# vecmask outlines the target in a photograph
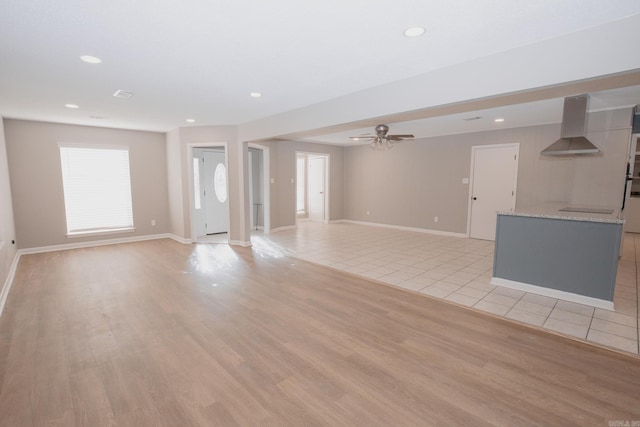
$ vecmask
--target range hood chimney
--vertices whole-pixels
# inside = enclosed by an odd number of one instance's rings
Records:
[[[561,138],[542,151],[540,155],[551,156],[561,156],[588,155],[599,154],[601,150],[585,137],[587,129],[587,113],[588,109],[589,95],[585,94],[577,96],[564,98],[563,116],[561,126]]]

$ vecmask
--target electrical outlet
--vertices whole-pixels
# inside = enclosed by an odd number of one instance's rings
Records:
[[[436,223],[440,220],[439,219],[436,215],[434,218],[434,222]]]
[[[156,226],[156,221],[157,220],[153,219],[151,221],[151,226]]]
[[[370,215],[370,210],[366,210],[366,214],[367,216]]]

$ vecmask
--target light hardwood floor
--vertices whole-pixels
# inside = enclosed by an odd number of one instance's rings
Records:
[[[346,223],[325,224],[312,222],[300,222],[297,228],[268,235],[259,233],[252,235],[252,244],[256,247],[316,263],[353,274],[456,303],[534,326],[638,355],[638,325],[640,318],[638,311],[638,274],[636,266],[640,261],[640,234],[626,233],[618,267],[614,298],[615,312],[499,286],[491,285],[495,242]]]
[[[554,425],[608,425],[608,421],[640,421],[640,359],[577,342],[444,302],[301,261],[249,248],[236,248],[223,245],[182,245],[167,239],[138,243],[22,256],[0,325],[0,426],[58,425],[63,426],[183,426],[288,425],[303,426]]]

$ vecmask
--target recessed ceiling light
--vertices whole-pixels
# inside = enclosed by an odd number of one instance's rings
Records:
[[[258,92],[252,92],[251,91],[250,96],[254,98],[258,98],[262,97],[262,93]]]
[[[503,118],[498,118],[494,119],[494,122],[499,123],[501,123],[505,121],[505,119]]]
[[[407,28],[404,32],[405,37],[418,37],[424,34],[425,33],[425,29],[424,27],[416,26],[415,26]]]
[[[65,104],[65,107],[72,109],[76,109],[80,107],[79,106],[75,104]]]
[[[125,90],[117,90],[113,95],[114,97],[123,98],[131,98],[134,94],[133,92]]]
[[[361,139],[358,137],[352,137],[351,139],[354,141],[358,141]]]
[[[195,121],[197,120],[193,119],[189,118],[191,119],[186,119],[186,122],[191,123],[195,123]]]
[[[79,58],[84,62],[92,64],[98,64],[102,62],[103,61],[99,58],[92,56],[88,55],[79,56],[81,57]]]

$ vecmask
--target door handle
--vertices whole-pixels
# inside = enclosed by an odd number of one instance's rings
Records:
[[[477,200],[477,197],[473,197],[472,200]]]

